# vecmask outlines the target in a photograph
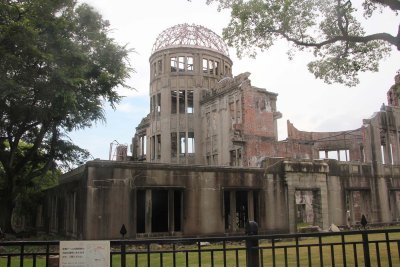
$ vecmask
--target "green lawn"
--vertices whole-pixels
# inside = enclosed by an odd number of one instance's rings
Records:
[[[299,258],[300,266],[309,266],[309,254],[312,266],[320,266],[320,250],[319,246],[313,246],[301,247],[307,245],[315,245],[319,243],[318,238],[308,238],[298,242],[300,246],[297,253],[294,240],[276,242],[274,247],[275,253],[275,266],[285,266],[285,260],[288,266],[297,266],[297,257]],[[363,253],[363,248],[361,244],[354,245],[350,242],[356,242],[361,241],[361,235],[344,236],[344,241],[351,244],[342,245],[338,243],[342,242],[340,236],[322,238],[322,243],[328,245],[322,247],[323,261],[323,266],[332,266],[332,260],[336,266],[343,266],[343,258],[346,257],[347,266],[355,266],[355,253],[359,266],[363,266],[364,262]],[[214,251],[222,248],[222,244],[214,244],[210,246],[202,247],[201,259],[201,266],[211,266],[212,259],[214,266],[223,266],[223,252],[219,251]],[[165,251],[170,249],[170,245],[161,247],[156,247],[150,257],[150,266],[155,267],[160,266],[160,259],[162,256],[163,266],[173,266],[173,254]],[[228,250],[226,253],[227,266],[236,266],[236,258],[239,262],[238,266],[245,266],[246,262],[245,250],[236,250],[236,248],[243,248],[244,244],[232,244],[227,246]],[[369,247],[371,258],[371,266],[378,266],[377,249],[379,252],[381,266],[388,266],[388,252],[386,243],[371,243]],[[175,255],[176,266],[186,266],[186,259],[190,266],[198,266],[199,260],[199,256],[198,252],[177,252]],[[127,266],[134,267],[139,267],[147,266],[148,258],[147,254],[131,254],[126,256]],[[260,245],[263,249],[261,251],[263,258],[263,267],[273,266],[272,242],[262,241]],[[400,266],[397,241],[390,244],[390,252],[393,266]],[[384,234],[373,234],[369,236],[369,241],[384,240]],[[114,255],[112,258],[112,267],[120,267],[120,255]],[[393,233],[389,235],[390,240],[400,240],[400,233]],[[30,267],[33,266],[32,259],[28,257],[24,261],[24,266]],[[12,259],[12,267],[20,266],[19,261],[19,256]],[[40,267],[45,266],[45,260],[38,257],[36,266]],[[176,250],[191,249],[196,249],[196,246],[177,246]],[[144,248],[136,248],[130,247],[126,250],[136,252],[140,251],[145,252]],[[6,258],[0,258],[0,266],[6,266]]]

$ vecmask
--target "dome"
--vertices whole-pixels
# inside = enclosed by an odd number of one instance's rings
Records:
[[[193,47],[209,49],[223,54],[224,55],[229,57],[228,47],[224,42],[221,37],[209,29],[199,25],[191,24],[193,25],[185,24],[178,24],[163,31],[157,38],[153,46],[152,53],[165,49],[169,48],[178,47]]]

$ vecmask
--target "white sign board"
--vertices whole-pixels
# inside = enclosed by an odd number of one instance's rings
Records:
[[[60,257],[59,259],[60,267],[110,267],[110,241],[60,241]]]

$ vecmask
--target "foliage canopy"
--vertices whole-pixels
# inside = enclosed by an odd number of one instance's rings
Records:
[[[346,0],[337,0],[333,1],[321,0],[207,0],[208,4],[215,2],[219,2],[219,9],[231,9],[231,20],[228,26],[223,30],[223,36],[229,45],[236,48],[238,56],[246,55],[255,56],[257,48],[264,50],[269,48],[279,39],[287,40],[293,47],[288,51],[290,57],[296,49],[302,50],[307,49],[313,50],[316,59],[308,64],[308,68],[314,75],[328,83],[341,83],[352,87],[359,82],[357,73],[368,71],[378,71],[379,61],[389,53],[392,46],[400,50],[400,24],[396,36],[385,32],[366,34],[356,8],[356,1]],[[363,15],[365,19],[369,19],[376,13],[381,12],[384,8],[389,9],[396,13],[400,10],[400,0],[364,0],[359,8],[363,9]]]
[[[109,23],[87,4],[78,5],[75,0],[8,0],[0,2],[0,167],[1,171],[0,184],[7,194],[1,196],[13,209],[15,201],[23,185],[29,184],[40,177],[47,175],[48,171],[77,164],[88,157],[88,152],[74,145],[67,136],[70,131],[91,126],[95,122],[104,120],[103,105],[108,102],[112,107],[121,100],[116,90],[117,86],[130,87],[125,84],[131,70],[127,61],[130,50],[117,44],[109,35]]]

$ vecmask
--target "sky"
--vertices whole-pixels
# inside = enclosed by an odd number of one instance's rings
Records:
[[[386,93],[394,83],[394,76],[400,68],[400,52],[394,49],[388,58],[381,61],[379,73],[362,73],[359,78],[361,82],[355,87],[348,87],[339,84],[329,85],[315,78],[307,69],[307,63],[313,59],[312,54],[307,52],[298,52],[290,61],[287,55],[288,43],[278,42],[269,50],[258,53],[255,59],[245,57],[238,59],[234,48],[228,48],[233,64],[232,71],[234,76],[244,72],[249,72],[252,85],[278,94],[277,109],[284,115],[278,121],[279,141],[287,137],[286,123],[288,119],[299,130],[316,132],[349,130],[361,127],[363,119],[370,118],[374,112],[378,111],[383,103],[387,104]],[[117,89],[120,94],[125,96],[115,110],[105,105],[106,123],[100,122],[90,128],[71,133],[70,137],[74,143],[88,150],[94,158],[109,159],[111,142],[130,145],[136,127],[149,112],[149,60],[155,40],[162,31],[177,24],[187,23],[201,25],[210,29],[219,35],[230,20],[230,13],[227,9],[218,13],[216,5],[206,5],[205,0],[147,0],[143,1],[121,0],[79,0],[94,7],[111,25],[110,36],[119,43],[135,50],[130,56],[130,65],[136,70],[126,82],[136,90]],[[385,12],[364,24],[368,33],[387,32],[396,35],[400,17],[390,12]]]

